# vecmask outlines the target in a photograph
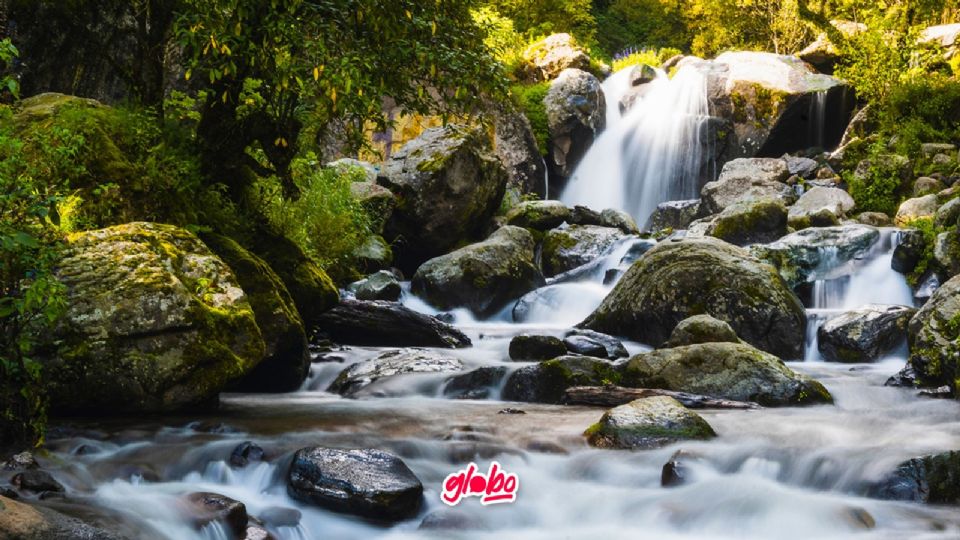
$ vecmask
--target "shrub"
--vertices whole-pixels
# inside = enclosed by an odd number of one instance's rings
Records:
[[[858,210],[881,212],[892,216],[896,213],[900,203],[910,186],[905,185],[900,169],[894,160],[889,155],[885,155],[883,145],[878,143],[870,147],[867,159],[870,167],[865,171],[855,172],[846,171],[843,176],[848,185],[850,194],[855,201]]]
[[[612,65],[614,72],[619,71],[626,67],[643,64],[658,67],[671,57],[681,53],[680,49],[668,48],[656,49],[627,49],[614,56]]]
[[[960,82],[952,78],[938,74],[929,74],[922,77],[916,77],[892,88],[881,109],[881,129],[886,133],[897,136],[897,149],[904,153],[915,153],[923,142],[954,142],[960,140]]]
[[[530,122],[540,153],[544,155],[548,154],[549,127],[544,100],[550,88],[550,82],[544,82],[531,85],[518,84],[511,87],[511,94],[515,103],[524,113]]]

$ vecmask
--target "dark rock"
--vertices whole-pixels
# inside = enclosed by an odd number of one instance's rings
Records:
[[[900,232],[900,241],[894,250],[891,265],[892,269],[898,272],[906,274],[912,272],[920,260],[926,248],[926,238],[922,232],[916,229],[905,229]]]
[[[351,396],[378,380],[399,375],[413,373],[436,373],[455,372],[463,370],[463,364],[459,359],[429,350],[411,348],[386,351],[370,360],[352,365],[342,371],[329,387],[328,391],[338,393],[345,396]]]
[[[328,311],[319,318],[318,325],[320,331],[338,342],[356,345],[379,346],[415,346],[453,348],[466,347],[471,344],[470,339],[459,330],[437,318],[414,311],[398,303],[379,301],[365,301],[345,299],[338,306]]]
[[[607,349],[600,343],[588,337],[584,336],[573,335],[565,338],[563,342],[567,350],[571,353],[600,358],[607,358]]]
[[[510,407],[502,409],[497,413],[500,414],[507,414],[511,415],[522,414],[526,414],[526,412],[522,410],[514,408],[508,408]]]
[[[0,470],[7,471],[22,471],[30,469],[35,469],[39,468],[39,464],[31,453],[25,451],[12,456],[0,466]]]
[[[917,385],[916,374],[912,366],[908,364],[897,373],[888,378],[884,386],[913,388]]]
[[[37,469],[29,469],[18,473],[12,477],[11,484],[19,490],[32,492],[36,493],[51,492],[61,493],[65,491],[64,486],[57,481],[51,474],[45,471]]]
[[[294,508],[282,507],[269,507],[260,511],[257,517],[266,525],[270,527],[296,527],[300,522],[303,514],[298,510]]]
[[[701,217],[701,203],[700,199],[670,201],[659,204],[651,216],[646,229],[652,231],[659,231],[665,229],[676,229],[674,230],[686,229],[692,222]]]
[[[583,328],[575,328],[566,333],[567,338],[575,337],[584,337],[603,346],[605,350],[604,355],[598,357],[612,360],[629,356],[628,351],[620,340],[610,335]]]
[[[571,211],[569,219],[567,221],[572,225],[585,225],[604,226],[604,221],[601,213],[585,206],[579,205],[575,205]]]
[[[356,299],[371,301],[375,300],[396,301],[400,298],[402,291],[400,283],[396,276],[390,271],[383,270],[368,276],[357,284],[355,293]]]
[[[577,69],[570,68],[562,71],[552,83],[544,99],[550,144],[547,160],[552,182],[555,178],[558,185],[571,175],[596,138],[605,127],[606,115],[606,104],[600,81],[590,73]]]
[[[243,503],[219,494],[207,492],[196,492],[185,496],[185,508],[191,521],[199,528],[215,521],[225,524],[237,537],[244,538],[247,526],[248,518],[246,507]]]
[[[662,466],[661,477],[661,487],[673,487],[682,485],[689,481],[691,473],[685,462],[686,453],[681,450],[674,453],[670,460]]]
[[[250,441],[245,441],[237,446],[231,453],[229,461],[231,466],[240,468],[246,466],[252,462],[259,462],[264,460],[264,451],[261,447]]]
[[[503,400],[545,403],[561,403],[566,389],[575,386],[596,386],[619,380],[619,374],[611,362],[584,356],[564,356],[529,366],[525,366],[515,371],[508,377],[502,393]]]
[[[948,385],[956,391],[956,382],[960,374],[960,344],[957,339],[957,322],[960,318],[960,275],[944,283],[910,321],[908,327],[908,338],[910,354],[909,364],[916,373],[918,383],[922,386],[935,387]]]
[[[895,471],[869,489],[869,495],[876,498],[934,504],[948,504],[955,505],[960,503],[960,452],[954,451],[911,459],[899,465]]]
[[[520,361],[538,361],[547,360],[561,356],[565,354],[567,350],[563,341],[556,337],[543,335],[531,335],[524,334],[513,337],[509,345],[509,355],[511,360]]]
[[[696,344],[722,342],[739,343],[739,339],[730,325],[709,315],[696,315],[680,322],[674,329],[664,347],[669,348]]]
[[[420,509],[423,496],[423,487],[420,481],[401,459],[389,453],[373,449],[356,449],[348,450],[317,447],[297,450],[289,469],[287,491],[292,498],[305,503],[313,504],[332,511],[358,515],[378,521],[393,522],[413,517]]]
[[[568,227],[551,230],[545,235],[541,249],[541,261],[544,273],[548,277],[558,275],[591,262],[607,252],[615,244],[625,236],[621,229],[592,225],[572,225]]]
[[[827,361],[831,361],[852,363],[874,361],[890,351],[905,339],[907,326],[910,319],[917,311],[913,308],[902,306],[868,305],[831,319],[818,329],[818,349]]]
[[[485,366],[463,374],[455,376],[447,380],[443,390],[444,397],[459,399],[486,399],[490,397],[491,390],[498,385],[506,374],[508,368],[501,366]]]

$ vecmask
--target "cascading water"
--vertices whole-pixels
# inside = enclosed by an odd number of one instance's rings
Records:
[[[631,67],[624,69],[610,77],[603,85],[607,103],[607,127],[584,157],[563,193],[561,201],[571,205],[578,204],[600,209],[615,208],[629,212],[641,224],[645,222],[658,204],[670,200],[697,198],[702,178],[713,173],[709,170],[704,171],[705,159],[709,162],[711,138],[707,136],[709,108],[707,97],[707,76],[697,69],[689,67],[679,69],[672,79],[659,69],[656,78],[642,87],[643,94],[624,116],[619,113],[619,101],[630,88],[629,84]]]
[[[812,146],[821,149],[825,147],[826,139],[825,134],[827,122],[826,121],[826,112],[828,93],[827,91],[820,91],[814,93],[811,98],[809,114],[810,122],[810,129],[809,140]]]

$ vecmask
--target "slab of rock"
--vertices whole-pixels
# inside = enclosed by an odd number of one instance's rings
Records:
[[[753,199],[734,203],[728,206],[717,216],[710,223],[707,229],[707,235],[720,239],[735,245],[742,246],[759,243],[773,242],[787,233],[787,209],[780,200],[772,199]]]
[[[318,322],[318,329],[334,341],[345,344],[375,346],[407,346],[457,348],[471,346],[471,340],[458,329],[434,317],[413,310],[401,304],[393,302],[344,299],[338,306],[324,314]]]
[[[880,237],[879,231],[873,227],[857,224],[830,227],[812,227],[790,234],[771,244],[752,246],[751,251],[755,256],[772,264],[791,287],[820,278],[836,266],[864,255]]]
[[[701,191],[701,199],[706,212],[710,214],[719,213],[736,202],[759,199],[768,199],[777,200],[786,205],[792,204],[798,197],[792,188],[785,183],[790,175],[786,163],[782,159],[772,158],[739,158],[725,163],[717,180],[707,183]]]
[[[542,231],[552,229],[559,226],[570,218],[571,210],[562,203],[554,200],[545,200],[541,201],[528,201],[522,202],[513,208],[507,213],[506,222],[509,225]]]
[[[415,516],[422,505],[423,487],[420,481],[401,459],[389,453],[373,449],[339,449],[316,447],[301,449],[295,454],[287,475],[287,492],[293,499],[336,512],[353,514],[384,522],[395,522]]]
[[[574,337],[582,337],[587,338],[593,343],[599,344],[603,347],[603,351],[597,350],[598,357],[605,358],[613,360],[630,356],[622,341],[610,335],[583,328],[574,328],[566,333],[567,340]],[[572,350],[570,352],[578,352]]]
[[[897,469],[871,487],[868,492],[870,496],[882,499],[934,504],[946,504],[953,505],[960,504],[960,452],[951,451],[943,453],[915,458],[900,464]]]
[[[610,248],[625,236],[621,230],[616,228],[590,225],[572,225],[564,228],[553,229],[545,235],[541,250],[541,258],[544,274],[549,277],[563,273],[589,263],[606,253]]]
[[[509,347],[509,355],[512,361],[540,361],[552,359],[566,354],[567,348],[562,340],[554,336],[522,334],[514,337],[510,342]]]
[[[661,396],[639,399],[611,409],[604,414],[598,423],[587,429],[585,435],[592,446],[604,448],[639,449],[654,448],[685,440],[705,440],[715,437],[716,433],[702,417],[684,407],[673,398]]]
[[[883,305],[869,305],[845,313],[828,321],[818,329],[818,349],[825,359],[830,361],[854,363],[859,362],[869,362],[880,358],[906,339],[906,332],[909,321],[916,312],[913,308],[905,306]]]
[[[351,396],[373,383],[383,378],[412,373],[435,373],[458,372],[463,370],[463,363],[457,358],[441,354],[430,350],[410,348],[386,351],[372,359],[352,365],[342,371],[329,387],[328,391],[347,396]]]
[[[675,327],[664,347],[668,348],[705,343],[715,343],[719,342],[740,343],[740,340],[730,325],[709,315],[696,315],[683,320]]]

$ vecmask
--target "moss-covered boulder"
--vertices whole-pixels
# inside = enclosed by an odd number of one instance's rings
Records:
[[[243,248],[230,238],[215,234],[203,234],[202,238],[205,244],[231,268],[252,307],[266,347],[266,357],[236,385],[237,390],[259,392],[289,392],[297,389],[306,378],[310,365],[305,329],[295,304],[282,280],[263,260]]]
[[[451,125],[446,127],[429,129],[394,153],[383,166],[379,182],[397,195],[397,205],[386,228],[385,238],[392,241],[402,269],[411,272],[423,261],[448,252],[462,242],[475,239],[487,228],[490,219],[499,207],[506,189],[507,175],[500,161],[492,154],[488,135],[480,128]]]
[[[923,386],[938,387],[946,384],[956,391],[960,384],[960,325],[960,275],[944,283],[931,297],[910,321],[908,328],[908,339],[910,354],[909,364],[916,374],[917,382]]]
[[[580,326],[606,333],[623,336],[655,346],[663,345],[679,322],[693,315],[706,314],[727,322],[741,338],[759,348],[785,358],[798,358],[802,356],[806,321],[804,307],[773,267],[753,257],[746,250],[716,239],[708,237],[661,243],[647,252],[631,267],[604,301]]]
[[[875,228],[867,225],[852,224],[832,227],[811,227],[788,235],[770,244],[752,246],[751,251],[754,255],[776,267],[781,275],[791,287],[823,277],[823,273],[837,265],[865,255],[880,238],[880,232]]]
[[[876,360],[890,351],[905,340],[908,322],[917,311],[911,307],[892,305],[878,305],[872,304],[842,314],[824,323],[818,330],[818,347],[821,354],[829,361],[846,362],[867,362]]]
[[[585,433],[588,441],[592,446],[603,448],[634,449],[645,449],[654,448],[686,440],[705,440],[715,437],[716,433],[704,419],[694,412],[687,409],[672,397],[657,396],[636,400],[608,410],[597,423],[588,428]]]
[[[495,313],[507,303],[542,285],[545,281],[534,261],[535,243],[532,236],[526,229],[505,225],[484,241],[464,247],[446,255],[429,260],[418,268],[412,279],[412,291],[439,309],[468,308],[478,315],[486,316]]]
[[[232,270],[192,233],[173,226],[138,222],[70,235],[57,275],[67,288],[67,313],[55,336],[56,353],[45,360],[44,373],[53,409],[63,412],[158,412],[182,409],[215,402],[219,393],[230,383],[243,377],[264,358],[266,348],[253,309]]]
[[[787,234],[787,209],[781,201],[774,199],[758,199],[738,202],[727,207],[711,223],[707,230],[708,235],[736,245],[745,246],[750,244],[771,242]]]
[[[607,252],[612,246],[625,237],[620,229],[593,225],[572,225],[567,227],[550,230],[544,237],[541,250],[541,262],[544,273],[548,277],[557,275],[591,262]]]
[[[707,314],[693,316],[680,322],[672,332],[668,341],[663,345],[668,348],[705,343],[727,342],[732,343],[740,343],[740,340],[730,325]]]
[[[765,406],[807,405],[833,402],[830,394],[819,382],[793,372],[777,357],[742,343],[705,343],[652,351],[632,357],[624,368],[621,385],[645,388],[657,388],[705,395],[723,399],[755,402]]]
[[[549,200],[541,201],[524,201],[513,208],[506,214],[506,224],[541,231],[545,231],[559,226],[570,218],[571,213],[569,208],[559,201]]]
[[[960,504],[960,452],[952,451],[933,455],[929,455],[908,460],[900,464],[897,469],[869,488],[868,494],[876,498],[922,503],[952,505]]]
[[[616,365],[606,360],[583,356],[561,356],[535,365],[525,366],[515,371],[508,377],[502,392],[503,400],[543,403],[561,403],[567,389],[576,386],[599,386],[619,383],[621,377]]]

